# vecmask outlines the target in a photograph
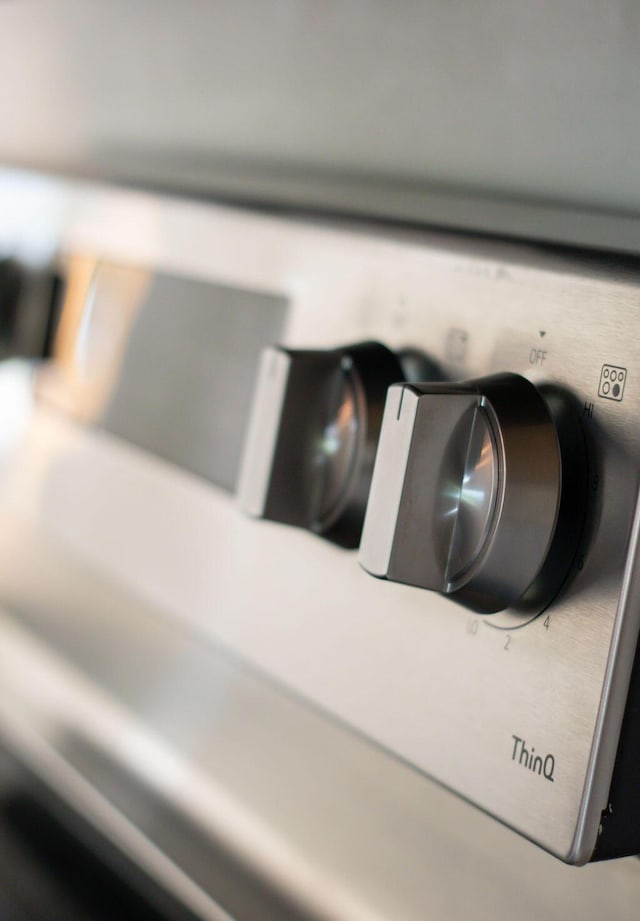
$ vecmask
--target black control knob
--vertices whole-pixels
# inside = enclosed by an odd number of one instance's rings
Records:
[[[62,280],[57,272],[48,268],[32,269],[10,259],[1,259],[0,264],[0,358],[16,357],[34,359],[49,358],[61,307]]]
[[[524,378],[512,373],[456,384],[395,385],[389,391],[362,538],[360,558],[362,566],[373,575],[441,592],[482,614],[513,607],[542,609],[562,586],[574,558],[584,519],[586,486],[586,455],[580,423],[569,397],[550,387],[546,394]]]
[[[12,353],[13,342],[15,335],[23,277],[23,273],[17,263],[9,259],[1,259],[0,264],[0,357],[4,358]]]
[[[391,384],[405,379],[399,358],[385,346],[374,341],[326,351],[311,351],[272,347],[263,352],[238,488],[241,507],[249,514],[309,529],[347,547],[358,547],[387,390]]]

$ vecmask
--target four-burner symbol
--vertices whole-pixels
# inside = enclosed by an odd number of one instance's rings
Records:
[[[602,398],[618,401],[622,401],[627,377],[627,369],[606,364],[602,366],[598,394]]]

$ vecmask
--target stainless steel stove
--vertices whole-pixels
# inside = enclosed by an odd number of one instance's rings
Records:
[[[638,593],[640,245],[637,102],[640,19],[626,3],[557,7],[409,4],[402,10],[359,0],[343,11],[298,0],[271,0],[259,15],[225,3],[209,7],[161,4],[3,4],[0,23],[0,200],[0,746],[6,755],[0,833],[13,862],[2,895],[13,914],[228,919],[456,919],[636,919],[640,885]],[[45,898],[26,902],[17,878],[32,879]]]
[[[446,236],[323,224],[7,172],[4,187],[48,216],[46,235],[17,227],[8,211],[1,232],[26,277],[51,265],[64,280],[50,359],[40,363],[10,360],[3,365],[2,576],[1,718],[5,743],[62,799],[191,911],[204,917],[258,917],[300,912],[316,917],[507,917],[518,907],[521,917],[597,916],[616,897],[619,917],[632,917],[640,876],[635,858],[572,872],[560,864],[634,851],[638,801],[627,785],[635,745],[634,696],[620,737],[637,635],[634,507],[637,492],[635,354],[637,278],[633,264]],[[497,602],[497,614],[414,585],[375,580],[366,542],[383,534],[385,525],[365,522],[360,555],[302,516],[297,526],[246,516],[246,490],[272,481],[288,407],[343,406],[334,389],[287,386],[290,397],[269,411],[271,385],[258,375],[260,351],[276,341],[305,367],[323,349],[330,377],[345,373],[345,352],[364,365],[349,342],[382,341],[414,395],[422,392],[409,378],[427,370],[440,381],[424,391],[447,401],[450,383],[502,371],[566,396],[584,449],[569,477],[579,493],[559,584],[529,605]],[[317,476],[317,457],[290,448],[287,473],[293,497],[306,463]],[[618,399],[603,392],[605,368],[624,368]],[[350,493],[352,462],[339,466],[330,494]],[[380,446],[389,438],[387,415],[398,416],[392,389],[379,427]],[[243,455],[245,470],[245,499],[234,495]],[[248,426],[252,407],[264,430],[261,442]],[[428,454],[415,468],[429,491]],[[404,552],[416,555],[418,545],[422,520]],[[366,442],[341,437],[349,452]],[[282,518],[275,503],[267,517]]]

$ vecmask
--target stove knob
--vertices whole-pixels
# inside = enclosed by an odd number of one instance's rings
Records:
[[[0,359],[11,357],[38,359],[50,357],[53,340],[60,314],[61,304],[62,280],[58,273],[49,268],[29,269],[11,259],[0,259]]]
[[[395,385],[389,391],[359,554],[362,567],[374,576],[442,592],[480,613],[493,613],[511,606],[523,610],[543,609],[560,589],[571,567],[582,529],[586,491],[586,455],[581,425],[570,397],[555,388],[538,389],[522,376],[506,374],[453,385]]]
[[[363,343],[327,351],[308,351],[274,347],[264,349],[245,448],[238,490],[241,508],[249,514],[309,529],[345,547],[358,547],[387,390],[392,383],[406,379],[399,358],[382,344]]]

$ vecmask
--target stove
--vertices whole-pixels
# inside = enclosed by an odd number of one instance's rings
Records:
[[[17,332],[18,307],[4,330],[0,393],[2,407],[0,725],[4,746],[45,794],[173,904],[202,918],[358,918],[634,917],[640,885],[637,860],[640,803],[636,794],[638,585],[637,308],[640,275],[632,257],[262,211],[5,169],[0,186],[7,207],[0,218],[4,272],[30,293],[31,333]]]

